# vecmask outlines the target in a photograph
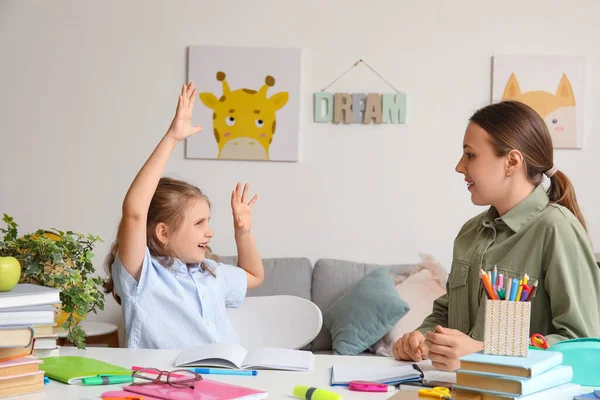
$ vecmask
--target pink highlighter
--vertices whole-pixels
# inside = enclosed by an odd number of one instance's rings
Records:
[[[353,391],[366,392],[387,392],[391,390],[391,386],[385,384],[374,382],[362,381],[356,380],[358,381],[353,381],[349,382],[349,390]]]

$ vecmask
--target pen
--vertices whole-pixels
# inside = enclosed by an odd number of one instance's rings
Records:
[[[132,383],[132,375],[98,375],[100,376],[82,378],[81,383],[84,385],[108,385],[126,383]]]
[[[498,295],[500,300],[505,300],[505,292],[503,288],[500,288],[498,291]]]
[[[528,296],[528,290],[523,290],[522,293],[520,300],[521,302],[525,302]]]
[[[498,276],[497,287],[502,288],[504,287],[504,283],[503,274],[499,274]]]
[[[255,370],[227,370],[207,368],[190,368],[190,370],[196,373],[201,374],[227,375],[234,375],[255,376],[259,373]]]
[[[497,267],[495,264],[492,274],[492,283],[491,281],[492,286],[498,286],[497,283]]]

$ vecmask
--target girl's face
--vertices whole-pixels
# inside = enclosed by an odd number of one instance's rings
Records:
[[[471,121],[466,130],[463,143],[463,154],[459,162],[456,167],[456,171],[464,175],[468,190],[471,192],[471,199],[473,204],[482,206],[500,204],[503,198],[505,198],[508,192],[507,172],[508,162],[506,157],[498,157],[495,152],[491,142],[491,136],[482,128]]]
[[[198,197],[184,213],[183,221],[179,229],[171,235],[168,242],[168,246],[181,261],[187,264],[202,262],[205,258],[207,247],[213,234],[209,224],[210,216],[210,209],[206,200]]]

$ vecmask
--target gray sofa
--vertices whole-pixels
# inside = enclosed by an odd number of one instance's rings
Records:
[[[389,265],[369,264],[333,259],[318,259],[313,267],[309,259],[305,258],[271,258],[263,260],[265,271],[265,281],[258,288],[249,290],[247,296],[292,295],[301,297],[310,300],[318,306],[323,312],[367,274],[380,267],[387,267],[393,275],[409,275],[417,269],[418,265],[401,264]],[[332,340],[329,332],[324,326],[318,336],[305,348],[314,352],[332,352]],[[228,264],[237,265],[237,257],[226,257],[220,256],[220,261]]]

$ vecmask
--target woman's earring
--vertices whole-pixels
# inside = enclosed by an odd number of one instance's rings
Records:
[[[506,177],[509,178],[510,178],[510,172],[507,172],[507,173]]]

